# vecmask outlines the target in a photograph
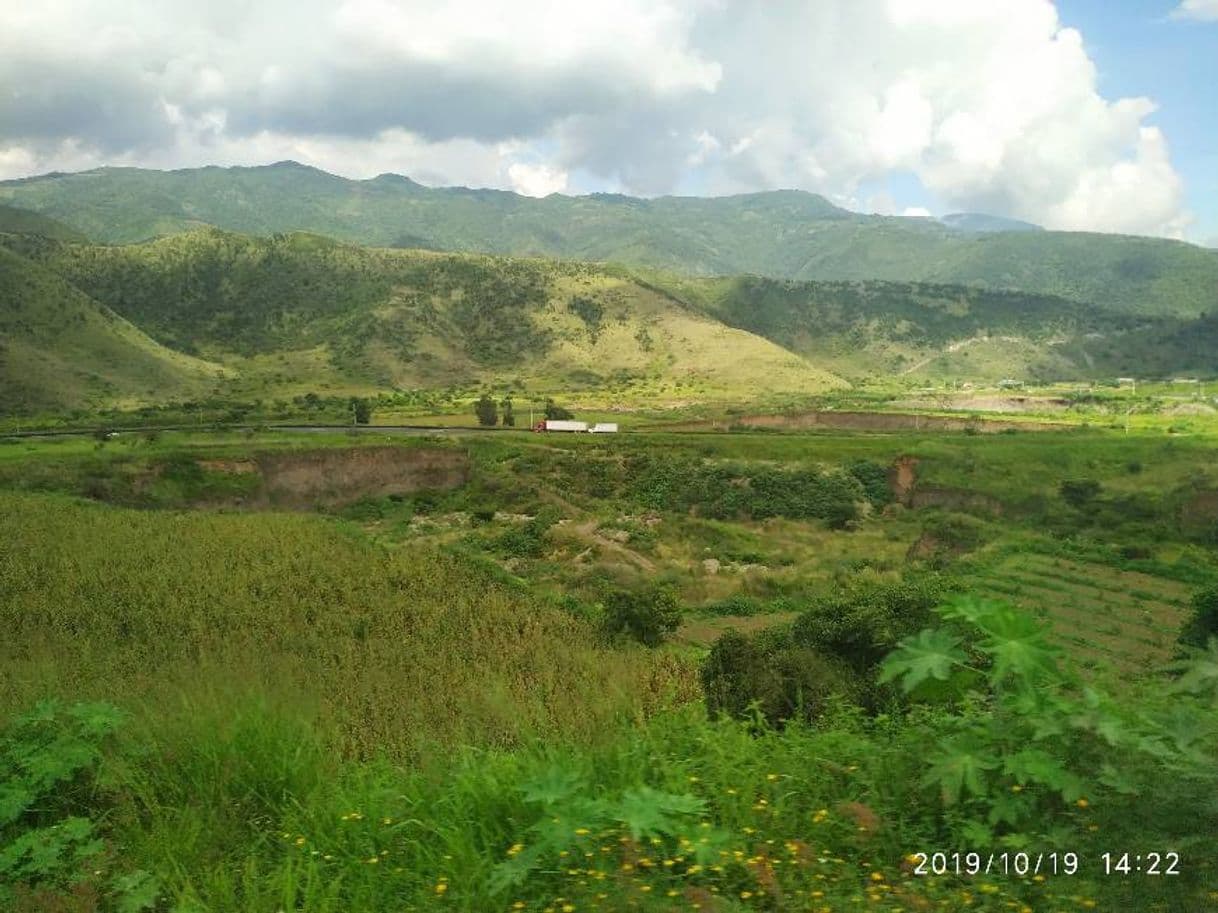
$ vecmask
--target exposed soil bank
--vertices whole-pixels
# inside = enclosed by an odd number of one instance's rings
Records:
[[[386,446],[260,454],[252,459],[199,461],[200,467],[208,471],[236,475],[259,475],[260,483],[252,496],[243,502],[248,506],[271,506],[281,508],[310,508],[318,506],[339,506],[370,496],[375,497],[410,493],[422,490],[441,490],[459,487],[469,480],[471,470],[468,454],[451,449]]]
[[[937,431],[960,432],[971,430],[981,433],[994,433],[1011,430],[1022,431],[1037,431],[1068,430],[1070,425],[1048,422],[995,420],[972,417],[956,417],[925,415],[916,413],[897,413],[821,411],[790,415],[767,415],[747,416],[740,419],[739,424],[746,427],[803,429],[808,428],[884,431]]]

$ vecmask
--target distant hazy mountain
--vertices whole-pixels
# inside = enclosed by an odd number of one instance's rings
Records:
[[[201,168],[167,172],[111,167],[77,174],[57,174],[0,183],[0,202],[40,212],[102,242],[129,243],[207,225],[258,235],[304,230],[366,245],[609,261],[702,276],[748,274],[794,279],[915,281],[979,285],[1053,295],[1134,313],[1196,315],[1218,309],[1218,254],[1211,250],[1169,240],[1110,235],[1027,230],[1026,224],[969,214],[937,220],[861,215],[836,207],[820,196],[796,190],[711,198],[671,197],[644,199],[605,194],[531,198],[504,191],[425,187],[395,174],[356,182],[291,162],[252,168]]]
[[[1044,231],[1041,226],[1020,220],[1001,217],[980,213],[953,213],[941,217],[938,221],[947,226],[961,231],[978,232],[1031,231]]]

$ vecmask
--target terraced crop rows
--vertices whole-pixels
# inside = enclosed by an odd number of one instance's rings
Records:
[[[1146,670],[1170,659],[1179,630],[1187,615],[1190,591],[1187,585],[1138,572],[1124,571],[1104,565],[1032,553],[1011,555],[983,573],[976,581],[976,589],[985,595],[1008,600],[1049,620],[1059,643],[1080,659],[1131,671]]]

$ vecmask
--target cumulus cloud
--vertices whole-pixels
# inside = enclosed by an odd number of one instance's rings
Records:
[[[541,197],[554,193],[561,192],[567,188],[568,176],[566,172],[544,165],[534,165],[518,162],[508,166],[508,175],[515,191],[527,196]]]
[[[566,189],[576,173],[582,187],[658,195],[691,186],[718,193],[798,186],[846,202],[895,172],[915,175],[945,209],[995,212],[1052,227],[1179,235],[1189,223],[1165,136],[1146,122],[1155,106],[1145,98],[1105,99],[1079,33],[1062,25],[1051,0],[776,0],[762,5],[712,0],[520,0],[508,5],[459,0],[219,0],[200,5],[182,0],[46,0],[0,6],[0,85],[12,88],[0,94],[0,177],[104,163],[179,167],[207,163],[246,164],[294,158],[356,178],[394,170],[423,181],[502,187],[537,196]],[[1217,0],[1185,0],[1177,14],[1204,18]],[[901,211],[898,201],[886,200],[879,209]]]
[[[1173,10],[1171,17],[1179,19],[1191,19],[1205,21],[1218,21],[1218,0],[1184,0]]]

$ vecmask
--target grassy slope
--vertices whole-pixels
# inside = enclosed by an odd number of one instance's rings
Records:
[[[1207,374],[1218,371],[1215,320],[1143,317],[1113,312],[1060,297],[955,285],[884,282],[795,282],[749,277],[714,279],[681,279],[653,274],[650,279],[733,326],[761,335],[849,379],[864,381],[887,375],[991,381],[1003,379],[1074,379],[1134,373],[1140,375],[1195,371]]]
[[[88,405],[99,401],[131,403],[155,401],[175,396],[188,395],[208,387],[222,372],[218,367],[162,347],[122,317],[94,301],[55,274],[0,246],[0,286],[5,304],[0,311],[0,409],[27,410],[54,407]]]
[[[243,394],[294,393],[318,389],[359,390],[411,387],[436,388],[485,382],[536,390],[565,390],[601,387],[674,397],[748,395],[763,391],[816,392],[843,385],[839,379],[769,341],[722,323],[624,274],[587,265],[355,247],[302,233],[263,240],[207,229],[126,247],[64,245],[43,239],[9,238],[8,243],[140,326],[165,345],[229,363],[242,375],[236,386]]]
[[[796,282],[749,277],[698,279],[583,263],[357,247],[307,233],[258,238],[208,228],[126,246],[80,245],[25,235],[0,235],[0,243],[63,278],[171,348],[226,364],[234,371],[228,392],[248,398],[297,395],[313,390],[344,394],[389,389],[469,388],[484,384],[536,393],[594,391],[602,398],[672,403],[719,399],[749,400],[770,393],[816,393],[854,381],[894,378],[994,381],[1006,377],[1047,380],[1218,371],[1218,321],[1124,315],[1053,296],[924,283]],[[64,357],[86,370],[96,371],[86,353]],[[68,400],[49,387],[44,404]],[[93,391],[114,399],[114,389]]]
[[[82,233],[59,221],[37,212],[0,204],[0,232],[16,234],[29,234],[73,242],[86,242],[87,238]]]
[[[499,191],[425,188],[398,175],[353,182],[293,162],[258,168],[209,168],[164,172],[117,168],[0,183],[0,199],[59,218],[104,241],[131,242],[205,223],[258,234],[305,229],[361,243],[615,261],[705,275],[747,273],[805,279],[875,279],[969,282],[1062,296],[1137,313],[1198,314],[1214,308],[1218,281],[1218,253],[1190,245],[1159,239],[1063,232],[961,232],[929,220],[863,216],[838,209],[814,194],[786,191],[709,199],[671,197],[647,200],[611,195],[533,199]]]
[[[384,551],[346,527],[316,517],[125,510],[48,494],[3,492],[0,496],[0,618],[10,636],[0,641],[0,718],[46,694],[114,700],[137,714],[109,753],[111,779],[73,811],[102,821],[113,848],[92,872],[146,870],[161,878],[165,906],[220,911],[295,909],[324,913],[394,909],[642,909],[846,909],[860,904],[909,909],[1198,909],[1217,883],[1203,843],[1214,818],[1197,784],[1148,766],[1137,783],[1161,777],[1163,786],[1121,795],[1087,770],[1085,808],[1034,788],[1046,811],[1026,837],[1035,845],[1047,832],[1086,861],[1076,878],[916,878],[902,859],[917,848],[970,846],[961,814],[974,800],[945,809],[927,775],[959,732],[959,718],[944,711],[832,717],[813,730],[793,725],[780,734],[707,721],[701,707],[653,717],[652,711],[689,695],[690,664],[666,653],[597,647],[586,624],[427,546]],[[1010,493],[1079,468],[1154,491],[1164,471],[1186,473],[1205,452],[1194,442],[1062,435],[1039,439],[731,435],[712,439],[660,438],[655,448],[785,461],[915,452],[968,480],[974,463],[988,474],[981,486]],[[612,806],[643,786],[692,799],[655,844],[630,839],[628,817],[581,835],[590,798]],[[1183,876],[1170,879],[1100,876],[1099,853],[1139,842],[1183,850]],[[559,831],[569,836],[570,852],[551,847],[509,892],[492,892],[493,867]],[[113,446],[77,454],[95,466],[125,464],[132,451]],[[13,462],[40,460],[77,442],[11,447]],[[542,791],[571,799],[558,811],[524,799]],[[1124,766],[1130,748],[1101,742],[1101,757]],[[995,793],[1013,795],[1011,774],[986,773]],[[1120,704],[1142,710],[1137,683],[1125,682]],[[654,814],[661,798],[644,791],[632,814]],[[355,761],[378,753],[419,762],[406,766]],[[858,533],[836,533],[844,547],[869,555]],[[563,441],[590,456],[616,442]],[[702,836],[714,838],[706,865],[692,866]],[[1133,455],[1147,462],[1146,474],[1129,475],[1120,464]],[[1071,766],[1050,736],[1036,746]],[[501,449],[503,442],[471,440],[474,450]],[[1194,734],[1180,695],[1182,730]]]

